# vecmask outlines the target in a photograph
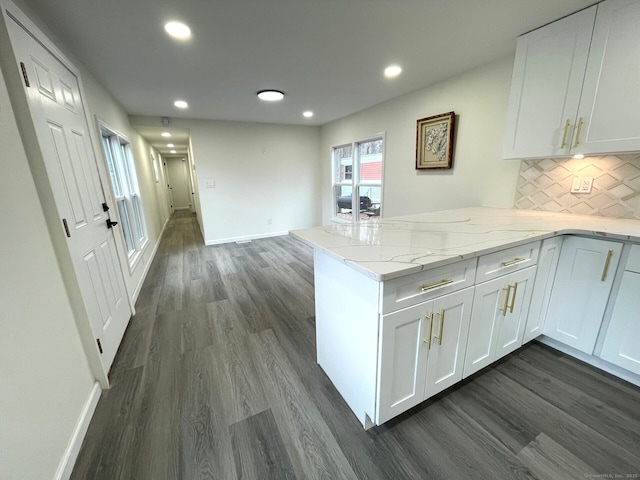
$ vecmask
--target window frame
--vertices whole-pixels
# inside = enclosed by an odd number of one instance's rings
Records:
[[[135,160],[131,144],[127,138],[103,123],[99,121],[99,131],[104,158],[110,181],[110,186],[115,204],[109,211],[110,217],[118,220],[120,228],[118,229],[130,273],[134,271],[149,243],[147,227],[137,174]]]
[[[331,221],[338,223],[354,223],[360,221],[360,190],[364,187],[380,187],[380,211],[377,218],[383,218],[384,200],[384,171],[386,151],[386,135],[384,131],[383,132],[348,142],[337,143],[331,146],[331,196],[332,208]],[[361,178],[361,160],[359,150],[359,145],[378,140],[382,140],[381,163],[381,181],[363,181]],[[335,157],[336,149],[351,146],[352,156],[350,180],[339,180],[338,171],[338,163]],[[352,206],[351,211],[351,219],[338,217],[338,207],[337,202],[338,196],[338,189],[342,187],[351,187]]]

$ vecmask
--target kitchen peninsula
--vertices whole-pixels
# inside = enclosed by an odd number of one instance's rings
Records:
[[[606,358],[608,326],[612,330],[617,310],[635,308],[628,300],[614,302],[617,291],[623,292],[622,270],[639,276],[640,242],[640,222],[636,220],[522,210],[474,207],[404,216],[354,224],[339,224],[294,231],[290,233],[314,248],[317,360],[364,426],[379,425],[472,374],[542,333],[585,354]],[[630,375],[619,375],[638,383],[639,371],[634,363],[619,370]],[[589,326],[578,309],[601,310]],[[639,328],[625,324],[622,328],[633,329],[617,336],[638,340]],[[563,299],[555,317],[546,313],[561,292]],[[616,345],[607,361],[614,362],[619,349]],[[589,275],[598,277],[589,283]],[[582,282],[578,289],[570,285]],[[560,336],[569,332],[568,340]]]

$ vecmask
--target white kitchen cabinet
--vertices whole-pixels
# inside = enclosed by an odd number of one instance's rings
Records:
[[[572,153],[598,154],[640,150],[640,36],[640,0],[608,0],[599,4],[592,39],[578,114],[577,125],[582,127],[574,136]]]
[[[461,380],[473,298],[473,287],[462,290],[407,308],[383,316],[381,324],[377,412],[376,423],[381,424]]]
[[[634,245],[631,250],[618,292],[608,327],[605,335],[600,357],[609,362],[640,375],[640,246]]]
[[[476,285],[463,376],[466,377],[489,365],[496,360],[520,347],[522,343],[526,321],[531,299],[533,283],[536,270],[534,266]]]
[[[536,158],[573,155],[577,153],[588,154],[614,153],[640,150],[640,89],[636,88],[640,81],[640,70],[637,59],[640,54],[640,2],[636,0],[608,0],[522,36],[518,40],[507,119],[503,151],[504,158]]]
[[[564,240],[544,326],[543,333],[547,336],[585,353],[592,355],[607,304],[622,249],[622,243],[573,236],[567,236]]]
[[[527,319],[523,340],[523,343],[529,342],[543,333],[544,322],[551,295],[554,280],[562,244],[563,237],[553,237],[544,240],[540,249],[535,280],[532,292],[531,304]]]
[[[582,88],[597,7],[593,6],[575,14],[519,37],[517,45],[507,117],[503,150],[503,158],[529,158],[568,155]]]

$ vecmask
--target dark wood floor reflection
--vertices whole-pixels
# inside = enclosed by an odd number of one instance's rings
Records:
[[[103,393],[73,471],[73,480],[248,479],[546,479],[623,478],[640,472],[640,390],[535,342],[464,382],[385,425],[365,432],[315,361],[313,273],[312,250],[288,236],[206,247],[193,214],[176,212],[171,219],[137,303],[137,313],[128,328],[110,375],[113,387]]]

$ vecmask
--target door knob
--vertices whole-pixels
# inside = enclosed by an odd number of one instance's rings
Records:
[[[117,225],[119,223],[116,221],[111,221],[111,219],[107,219],[106,222],[108,228],[111,228]]]

